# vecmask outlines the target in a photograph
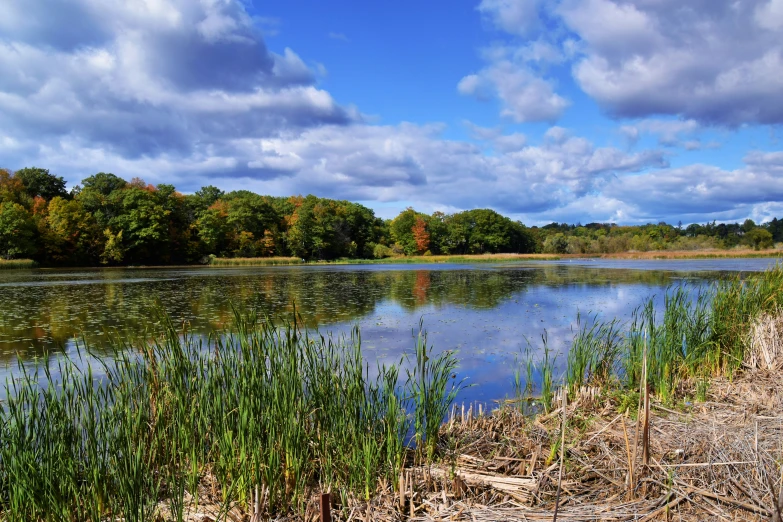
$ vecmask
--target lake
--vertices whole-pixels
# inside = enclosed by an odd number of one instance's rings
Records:
[[[97,355],[107,344],[107,337],[116,332],[140,336],[152,323],[156,306],[166,310],[177,323],[187,322],[191,331],[204,335],[230,325],[234,307],[255,310],[274,318],[289,316],[295,308],[307,326],[340,335],[357,324],[361,329],[364,352],[370,362],[398,362],[403,353],[412,349],[420,319],[436,351],[456,350],[461,361],[459,371],[474,386],[465,397],[484,401],[511,395],[513,372],[528,349],[536,360],[543,347],[541,336],[546,333],[549,347],[560,354],[557,367],[562,369],[578,316],[628,319],[634,308],[651,296],[661,296],[671,284],[704,285],[719,277],[745,271],[762,271],[777,261],[765,259],[663,260],[583,260],[514,262],[502,264],[343,265],[219,268],[199,267],[0,271],[0,365],[0,380],[20,363],[30,363],[48,351],[71,355],[76,351],[75,336],[83,339]]]

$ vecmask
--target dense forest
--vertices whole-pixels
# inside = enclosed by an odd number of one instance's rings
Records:
[[[430,215],[408,208],[389,221],[376,217],[371,209],[356,203],[313,196],[271,197],[242,190],[227,193],[213,186],[204,187],[192,194],[182,195],[170,184],[151,185],[138,178],[128,181],[103,171],[87,178],[68,192],[64,179],[35,166],[17,171],[0,170],[0,257],[7,259],[30,258],[45,266],[132,265],[205,263],[212,257],[257,257],[292,256],[309,260],[323,260],[441,254],[524,253],[606,253],[636,250],[731,248],[737,246],[768,249],[783,238],[783,222],[776,219],[759,226],[749,219],[741,224],[670,225],[663,223],[635,226],[592,223],[585,225],[552,224],[541,227],[528,227],[488,209],[477,209],[451,214],[436,212]]]

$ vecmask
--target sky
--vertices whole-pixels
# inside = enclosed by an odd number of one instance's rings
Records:
[[[783,217],[783,0],[372,0],[3,0],[0,4],[0,167],[16,170],[30,165],[47,168],[73,185],[99,171],[173,185],[186,194],[210,184],[226,190],[246,189],[276,196],[307,194],[361,202],[387,218],[410,206],[425,212],[490,208],[530,225],[553,222],[688,223]]]

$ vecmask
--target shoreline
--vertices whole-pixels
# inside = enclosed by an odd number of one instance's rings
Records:
[[[572,259],[641,260],[684,260],[772,258],[783,257],[783,250],[713,250],[669,251],[658,251],[593,254],[502,254],[417,256],[377,259],[342,259],[327,261],[303,261],[296,258],[216,258],[220,261],[204,264],[142,265],[105,266],[65,266],[59,267],[41,266],[29,260],[0,261],[0,270],[32,270],[139,269],[166,269],[203,267],[216,268],[229,268],[267,266],[304,266],[353,265],[443,264],[469,264],[538,261],[560,261]]]

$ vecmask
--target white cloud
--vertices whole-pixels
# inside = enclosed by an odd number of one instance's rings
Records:
[[[329,38],[342,41],[347,43],[351,41],[349,39],[344,33],[336,32],[329,32],[328,35]]]
[[[497,28],[509,35],[508,41],[484,53],[489,66],[468,81],[489,85],[505,105],[504,112],[520,121],[554,120],[567,105],[561,94],[556,93],[551,74],[543,64],[558,64],[567,59],[572,62],[571,72],[578,85],[611,116],[621,118],[643,118],[662,115],[677,116],[684,120],[695,120],[702,124],[735,127],[746,123],[777,124],[783,120],[783,34],[783,0],[698,0],[684,3],[679,0],[560,0],[556,2],[484,0],[478,8]],[[547,108],[535,114],[528,109],[535,104],[529,100],[536,100]]]
[[[283,128],[300,128],[327,123],[348,123],[355,115],[337,105],[328,93],[314,86],[314,74],[291,48],[280,54],[270,52],[241,4],[234,0],[161,0],[142,2],[83,0],[53,4],[40,0],[9,0],[3,3],[3,14],[13,21],[26,12],[39,13],[41,17],[16,27],[1,25],[5,38],[0,41],[0,126],[13,130],[18,139],[30,139],[56,150],[58,140],[67,139],[122,152],[127,157],[165,153],[189,156],[198,148],[222,148],[230,138],[271,135]],[[84,18],[89,29],[80,34],[62,34],[52,28],[78,16]],[[52,29],[49,40],[40,40]]]
[[[632,125],[622,126],[620,130],[632,143],[636,142],[642,134],[647,134],[656,135],[660,145],[674,147],[683,147],[690,150],[693,150],[701,146],[698,139],[684,139],[687,138],[692,138],[703,129],[698,122],[692,119],[686,120],[643,119]]]
[[[783,123],[783,98],[778,95],[783,88],[783,40],[779,31],[781,0],[750,0],[743,2],[716,0],[683,3],[675,0],[646,1],[590,0],[565,0],[557,10],[566,25],[579,36],[583,44],[582,55],[574,65],[573,74],[583,89],[611,114],[620,117],[641,117],[658,114],[676,115],[703,123],[734,126],[746,123]]]
[[[533,30],[538,28],[540,24],[539,10],[540,4],[540,0],[482,0],[477,9],[498,28],[509,33],[517,34],[521,36],[525,36]]]
[[[681,215],[686,222],[685,216],[697,216],[701,221],[710,216],[727,216],[726,219],[737,219],[746,217],[757,208],[761,209],[783,200],[783,155],[779,153],[767,153],[753,152],[746,159],[746,166],[732,170],[725,170],[718,167],[698,164],[680,168],[651,171],[636,175],[619,177],[603,189],[602,193],[608,197],[629,202],[638,210],[634,214],[664,217]]]
[[[783,29],[783,0],[768,0],[768,1],[757,6],[754,14],[756,21],[760,27],[773,31]]]
[[[458,82],[458,91],[465,95],[473,95],[484,101],[494,95],[502,102],[501,116],[509,118],[517,122],[556,121],[570,103],[554,91],[552,82],[540,77],[528,67],[518,65],[507,59],[502,59],[492,63],[477,73],[466,76]]]

